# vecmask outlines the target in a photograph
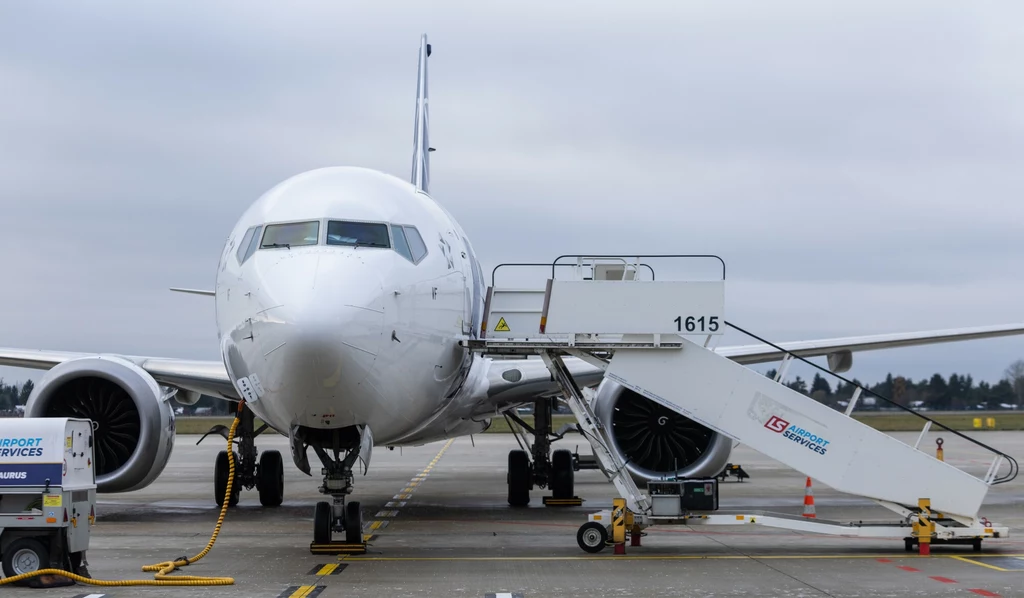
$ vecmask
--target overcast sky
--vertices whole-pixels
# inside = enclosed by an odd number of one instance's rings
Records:
[[[219,252],[237,217],[263,192],[296,172],[331,165],[361,165],[409,177],[418,35],[426,31],[435,50],[430,63],[432,192],[466,228],[487,271],[501,261],[547,260],[566,252],[716,252],[728,261],[727,318],[776,341],[1024,321],[1024,24],[1024,6],[1010,2],[525,2],[505,3],[504,9],[480,2],[248,2],[2,2],[0,14],[0,346],[218,359],[212,299],[169,293],[167,286],[213,288]],[[977,380],[997,380],[1008,363],[1024,356],[1024,337],[858,355],[852,375],[874,381],[891,371],[919,378],[935,372],[971,373]],[[39,373],[0,368],[8,382]],[[730,334],[728,344],[748,342]]]

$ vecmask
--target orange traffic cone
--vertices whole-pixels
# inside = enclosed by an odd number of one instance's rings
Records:
[[[811,478],[807,477],[806,481],[804,503],[803,517],[816,518],[813,492],[811,484]]]

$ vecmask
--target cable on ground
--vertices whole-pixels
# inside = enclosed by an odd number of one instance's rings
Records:
[[[199,561],[211,551],[221,530],[229,505],[234,479],[235,466],[233,440],[245,404],[244,400],[239,402],[237,412],[227,435],[227,450],[229,462],[228,478],[220,512],[213,532],[205,548],[195,556],[143,566],[141,571],[154,573],[154,579],[122,580],[98,580],[60,569],[48,568],[6,578],[0,580],[0,586],[13,584],[39,576],[52,575],[64,577],[86,585],[109,587],[138,586],[211,586],[234,585],[234,577],[211,577],[187,575],[171,576],[174,571]]]

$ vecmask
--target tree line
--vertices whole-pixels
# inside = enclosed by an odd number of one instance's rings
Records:
[[[788,387],[837,409],[844,408],[852,397],[858,385],[907,408],[949,411],[974,410],[1024,409],[1024,360],[1017,360],[1005,369],[1003,379],[994,384],[983,381],[976,384],[971,376],[953,373],[947,378],[937,373],[930,377],[917,381],[889,373],[883,381],[870,385],[864,384],[854,378],[850,384],[816,373],[810,383],[799,376],[782,382]],[[857,409],[884,408],[888,406],[882,401],[863,400],[871,396],[864,392]],[[777,377],[777,369],[767,370],[765,375],[771,378]],[[834,380],[838,383],[834,385],[829,380]]]
[[[34,384],[30,379],[22,384],[6,384],[3,378],[0,378],[0,415],[10,415],[16,413],[16,406],[23,405],[26,403],[34,388]]]

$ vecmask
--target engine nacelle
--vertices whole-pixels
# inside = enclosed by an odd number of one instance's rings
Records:
[[[686,478],[714,477],[724,469],[731,452],[732,440],[694,421],[606,378],[601,383],[593,400],[593,409],[612,439],[611,449],[622,457],[630,474],[639,483],[646,481],[677,477]]]
[[[169,397],[146,371],[126,359],[112,356],[95,356],[75,359],[62,363],[49,370],[35,387],[26,405],[25,417],[64,417],[87,418],[94,422],[94,454],[98,492],[123,492],[141,489],[154,481],[166,466],[172,451],[175,435],[173,409]]]

